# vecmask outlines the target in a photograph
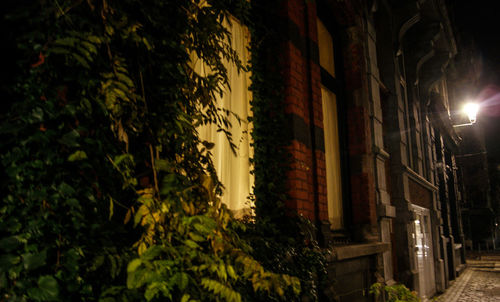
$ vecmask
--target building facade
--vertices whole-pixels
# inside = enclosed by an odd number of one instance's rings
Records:
[[[288,175],[289,198],[287,207],[316,222],[319,227],[318,236],[324,248],[331,251],[327,276],[331,281],[324,289],[324,298],[333,301],[366,301],[372,299],[367,290],[373,282],[382,281],[388,284],[403,283],[427,299],[443,291],[459,273],[465,258],[465,245],[460,211],[463,187],[456,160],[460,138],[453,126],[453,109],[460,100],[455,94],[457,45],[446,2],[439,0],[417,1],[307,1],[291,0],[278,2],[276,10],[276,25],[282,33],[280,63],[285,83],[285,108],[290,125],[292,165]]]
[[[290,125],[282,132],[289,137],[290,168],[287,174],[287,208],[313,221],[317,227],[317,239],[328,253],[327,283],[322,288],[322,297],[327,301],[370,301],[374,298],[368,293],[371,283],[382,282],[388,284],[403,283],[425,299],[445,290],[458,275],[465,264],[465,240],[460,212],[465,198],[463,172],[457,162],[461,138],[453,124],[457,119],[455,115],[464,95],[461,73],[469,67],[466,56],[461,56],[450,14],[449,3],[444,0],[385,0],[357,1],[320,0],[314,1],[290,0],[275,2],[267,12],[270,23],[279,34],[276,44],[277,53],[270,54],[271,68],[279,68],[284,84],[284,110]]]

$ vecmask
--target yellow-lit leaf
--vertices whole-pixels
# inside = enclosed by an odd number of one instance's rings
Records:
[[[276,286],[275,290],[277,291],[278,295],[282,297],[284,295],[284,291],[283,290],[280,286]]]
[[[187,213],[185,214],[192,215],[191,209],[187,202],[182,202],[182,206],[183,210]]]
[[[195,233],[191,232],[188,234],[190,238],[194,241],[199,242],[205,241],[205,238]]]
[[[136,226],[140,221],[142,226],[143,225],[146,223],[145,219],[143,219],[143,215],[144,216],[149,212],[147,207],[145,205],[141,205],[138,210],[135,214],[134,219],[134,226]]]
[[[185,245],[186,245],[191,248],[196,249],[200,247],[197,243],[189,239],[188,239],[184,241]]]
[[[69,155],[68,160],[68,161],[72,162],[82,160],[87,158],[87,154],[83,151],[81,150],[79,150],[73,153],[74,154]]]
[[[219,277],[221,277],[225,282],[227,279],[227,275],[225,266],[223,262],[220,262],[219,265],[217,273]]]
[[[143,242],[142,241],[139,245],[138,250],[138,254],[141,255],[147,250],[147,247],[145,243]]]
[[[134,272],[142,263],[141,259],[138,258],[133,260],[128,264],[127,268],[127,272]]]
[[[114,203],[112,198],[110,196],[109,198],[110,202],[109,207],[109,219],[110,221],[112,217],[114,212]],[[126,222],[125,223],[126,225]]]
[[[227,272],[230,277],[236,280],[238,277],[235,272],[234,268],[230,265],[228,264],[226,267]]]
[[[130,221],[131,217],[131,209],[127,209],[129,210],[127,211],[124,219],[124,224],[126,224]]]
[[[194,215],[196,212],[194,205],[191,201],[189,204],[189,206],[191,215]]]
[[[149,43],[145,37],[143,37],[142,40],[147,49],[150,50],[153,48],[150,43]]]

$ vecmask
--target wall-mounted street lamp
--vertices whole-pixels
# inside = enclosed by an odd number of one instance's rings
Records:
[[[475,103],[466,103],[464,106],[462,111],[467,115],[470,122],[468,123],[453,125],[454,128],[471,125],[473,125],[476,121],[477,114],[479,110],[479,105]]]

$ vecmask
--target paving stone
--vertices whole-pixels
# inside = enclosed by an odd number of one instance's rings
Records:
[[[446,291],[445,293],[436,298],[436,302],[500,302],[500,272],[498,269],[498,263],[492,266],[491,263],[485,262],[484,264],[478,263],[474,261],[452,284]]]

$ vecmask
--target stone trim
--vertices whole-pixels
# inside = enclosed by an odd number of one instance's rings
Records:
[[[377,207],[377,213],[379,217],[396,218],[396,209],[394,206],[386,204],[378,204]]]
[[[373,145],[373,151],[376,155],[382,159],[387,160],[390,158],[390,154],[382,148],[376,145]]]
[[[407,166],[403,166],[403,172],[404,172],[413,180],[430,190],[434,192],[436,192],[438,191],[438,187],[434,185],[427,180],[423,177],[417,173]]]
[[[376,242],[374,243],[352,244],[344,246],[336,246],[329,248],[332,252],[332,258],[327,260],[332,262],[337,261],[355,258],[361,257],[378,254],[382,253],[389,250],[391,244],[380,242]]]

